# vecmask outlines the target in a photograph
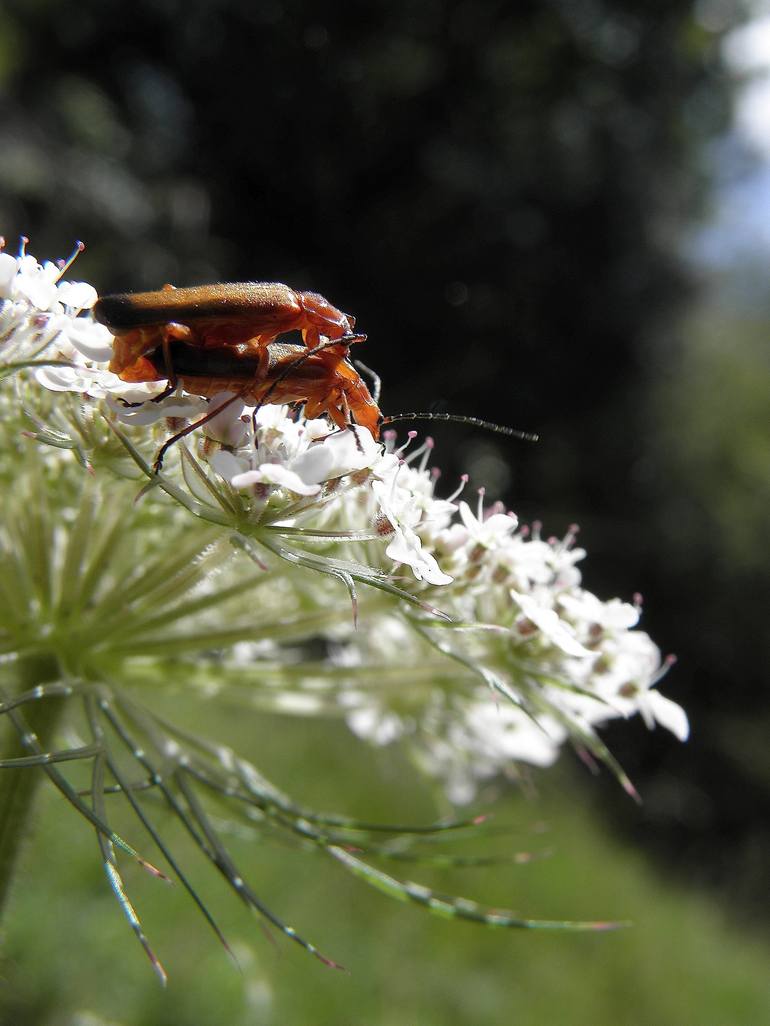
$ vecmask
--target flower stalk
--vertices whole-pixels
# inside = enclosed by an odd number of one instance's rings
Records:
[[[39,771],[21,772],[19,761],[25,751],[15,726],[20,726],[22,732],[33,737],[44,751],[51,747],[62,711],[62,704],[52,701],[38,704],[25,718],[12,725],[7,715],[1,728],[0,765],[5,770],[16,770],[16,772],[0,772],[0,920],[4,914],[20,852],[28,837],[35,804],[35,796],[44,775]],[[59,676],[56,660],[51,654],[34,653],[2,666],[3,685],[0,691],[0,700],[7,702]]]

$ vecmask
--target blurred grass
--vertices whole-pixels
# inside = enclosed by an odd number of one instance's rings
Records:
[[[268,942],[259,926],[170,825],[186,866],[215,910],[241,964],[236,970],[179,887],[168,887],[124,863],[127,884],[150,938],[170,974],[168,989],[162,991],[117,908],[100,869],[93,834],[47,787],[41,793],[37,832],[26,853],[4,927],[0,1017],[1,1026],[216,1026],[305,1026],[450,1026],[454,1023],[579,1024],[753,1026],[770,1021],[769,944],[732,924],[709,899],[665,884],[636,852],[612,840],[581,799],[592,781],[559,769],[538,779],[539,799],[533,802],[512,789],[491,807],[494,825],[511,825],[511,834],[473,841],[473,851],[555,848],[551,857],[527,865],[440,871],[412,865],[385,865],[386,870],[534,916],[632,919],[634,927],[603,935],[505,932],[432,918],[419,909],[389,901],[314,853],[280,849],[245,836],[231,843],[255,888],[271,908],[350,970],[348,974],[326,969],[283,937]],[[369,817],[428,823],[437,817],[429,795],[398,752],[358,746],[339,725],[239,716],[220,703],[191,712],[209,736],[225,736],[274,780],[304,801]],[[137,824],[116,823],[150,857],[155,857]]]

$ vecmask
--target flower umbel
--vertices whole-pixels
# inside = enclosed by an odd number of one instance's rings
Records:
[[[10,773],[40,767],[95,828],[110,884],[138,938],[163,977],[123,888],[116,857],[122,852],[159,875],[110,825],[105,794],[120,793],[220,938],[219,928],[144,808],[144,791],[158,795],[247,904],[326,963],[336,965],[262,904],[233,860],[206,805],[213,795],[257,817],[264,832],[300,838],[377,888],[440,912],[498,925],[600,928],[611,924],[540,923],[435,894],[375,869],[369,859],[389,855],[374,826],[301,808],[226,745],[191,736],[134,696],[149,679],[201,701],[237,691],[258,711],[343,717],[354,734],[379,746],[400,740],[456,803],[471,801],[480,782],[524,763],[548,767],[567,741],[607,764],[632,794],[632,786],[602,743],[598,730],[607,720],[639,714],[650,728],[657,722],[685,740],[685,713],[656,689],[667,665],[649,636],[638,629],[639,603],[605,602],[582,588],[575,534],[546,539],[500,506],[436,496],[431,440],[398,447],[392,432],[380,443],[360,424],[341,430],[280,403],[249,407],[232,391],[208,398],[178,389],[159,398],[164,382],[128,383],[109,370],[114,337],[90,314],[97,295],[90,285],[62,280],[68,264],[39,263],[24,251],[17,257],[0,253],[0,375],[5,396],[3,479],[10,497],[1,530],[0,710],[18,737],[18,749],[0,762]],[[65,748],[53,720],[43,733],[29,728],[40,709],[62,707],[84,743]],[[425,832],[450,838],[457,822],[426,828],[380,827],[416,847]],[[151,469],[159,446],[186,425],[200,422],[170,449],[160,474]],[[89,766],[88,783],[75,786],[66,768]],[[324,661],[302,662],[311,643],[327,652]]]

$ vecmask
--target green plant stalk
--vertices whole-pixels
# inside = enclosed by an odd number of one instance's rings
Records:
[[[44,778],[43,767],[22,769],[6,768],[0,769],[0,920],[4,914],[19,856],[30,830],[35,796],[39,785]],[[5,671],[6,697],[10,698],[44,682],[56,679],[59,675],[59,666],[54,656],[47,652],[23,657]],[[64,706],[60,701],[49,699],[31,703],[25,708],[24,719],[28,729],[36,735],[43,749],[48,751]],[[0,759],[19,757],[23,752],[18,733],[7,724],[0,737]]]

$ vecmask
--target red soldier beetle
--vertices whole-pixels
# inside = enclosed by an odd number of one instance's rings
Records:
[[[538,436],[472,417],[440,413],[406,413],[383,417],[378,406],[379,388],[374,397],[348,359],[350,345],[367,337],[353,333],[355,318],[340,311],[317,293],[299,292],[282,283],[253,283],[220,284],[177,289],[169,284],[154,292],[102,296],[94,306],[94,316],[116,336],[110,370],[127,382],[168,381],[168,386],[154,401],[171,394],[180,383],[187,392],[207,398],[226,391],[249,404],[304,403],[307,418],[325,415],[340,429],[359,423],[378,440],[381,426],[400,420],[417,419],[460,422],[526,440],[536,440]],[[217,415],[212,412],[168,439],[160,449],[154,465],[157,474],[168,447]],[[277,338],[290,331],[300,331],[305,346],[276,342]]]
[[[94,317],[117,336],[110,368],[114,373],[121,374],[141,357],[157,348],[178,342],[209,349],[219,349],[224,346],[240,346],[255,351],[263,349],[283,334],[298,330],[306,347],[317,347],[322,339],[340,339],[352,334],[356,319],[342,312],[317,293],[297,291],[282,283],[249,282],[219,284],[182,288],[167,285],[157,291],[108,295],[100,298],[94,306]]]
[[[216,349],[197,346],[178,341],[159,346],[140,357],[119,376],[127,382],[144,382],[168,379],[169,385],[160,396],[169,395],[180,383],[187,393],[209,398],[223,392],[235,393],[228,402],[240,400],[257,408],[265,404],[304,403],[305,417],[314,418],[326,415],[339,429],[349,427],[354,422],[370,431],[378,439],[382,414],[362,378],[347,359],[351,342],[362,340],[366,336],[349,335],[339,340],[328,341],[310,349],[287,343],[274,343],[258,351],[241,346],[221,346]],[[155,462],[155,471],[159,471],[165,453],[172,444],[206,422],[224,408],[220,405],[216,411],[188,426],[167,440],[161,448]]]

